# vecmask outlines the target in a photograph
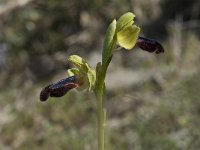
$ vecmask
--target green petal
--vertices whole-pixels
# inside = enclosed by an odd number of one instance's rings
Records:
[[[80,75],[80,71],[76,68],[72,68],[67,70],[67,74],[70,76],[68,77],[76,75]]]
[[[88,88],[90,92],[93,88],[94,89],[96,82],[96,70],[90,67],[86,61],[84,59],[77,55],[73,55],[69,57],[69,61],[73,63],[77,68],[68,69],[68,71],[67,71],[69,76],[77,75],[82,80],[84,84],[78,88],[76,89],[80,91],[81,91],[86,88]]]
[[[79,70],[85,73],[87,73],[87,72],[90,67],[86,61],[84,59],[77,55],[71,55],[68,60],[74,64],[78,69],[81,69]]]
[[[132,26],[129,26],[125,28],[124,28],[120,31],[117,33],[117,41],[120,46],[126,49],[131,49],[135,46],[140,30],[140,28],[135,25],[134,26],[130,25]]]
[[[135,16],[133,13],[129,12],[126,13],[120,17],[117,21],[117,32],[123,29],[124,28],[126,28],[128,26],[133,25],[134,21],[133,20]]]

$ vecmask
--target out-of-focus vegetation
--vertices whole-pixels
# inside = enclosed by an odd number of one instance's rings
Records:
[[[198,150],[200,146],[200,71],[199,67],[200,59],[200,0],[130,0],[125,1],[121,0],[113,1],[109,0],[97,1],[82,0],[78,1],[64,0],[38,0],[0,0],[0,127],[0,149],[7,150],[13,149],[18,150],[34,149],[39,150],[49,149],[56,150],[93,150],[97,149],[96,132],[96,108],[93,95],[86,92],[80,93],[72,91],[62,98],[56,99],[52,98],[46,103],[39,102],[39,93],[43,86],[62,78],[66,77],[66,69],[70,67],[66,58],[71,54],[79,54],[94,64],[99,61],[102,47],[102,42],[106,27],[111,20],[130,10],[136,14],[136,24],[140,26],[143,36],[156,39],[162,43],[166,52],[162,55],[149,54],[136,48],[131,52],[121,51],[115,53],[109,71],[107,82],[108,92],[106,98],[107,115],[106,138],[106,148],[110,150],[181,150]]]

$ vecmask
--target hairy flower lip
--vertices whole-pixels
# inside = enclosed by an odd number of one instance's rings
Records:
[[[48,96],[53,97],[61,97],[65,95],[68,91],[74,88],[80,87],[79,86],[83,83],[80,83],[79,78],[76,76],[72,76],[67,78],[66,78],[58,81],[58,82],[51,84],[43,88],[43,89],[40,93],[40,101],[45,101],[50,97]]]
[[[41,92],[40,93],[40,101],[45,101],[49,98],[50,92],[50,88],[49,88],[52,84],[49,85],[43,88]]]
[[[158,42],[157,41],[152,39],[146,38],[139,36],[138,37],[136,44],[136,45],[142,49],[143,50],[147,51],[151,53],[155,52],[156,54],[163,53],[164,53],[164,49],[162,45]]]

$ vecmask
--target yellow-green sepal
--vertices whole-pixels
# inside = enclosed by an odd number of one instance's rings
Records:
[[[133,48],[135,46],[138,36],[139,36],[140,28],[135,25],[131,25],[129,26],[125,28],[124,28],[117,33],[117,41],[120,46],[124,48],[129,50]]]
[[[67,75],[68,73],[69,77],[71,76],[78,75],[79,76],[81,74],[79,70],[80,69],[74,68],[69,69],[67,71]]]
[[[89,91],[93,90],[95,86],[96,80],[96,70],[90,67],[86,61],[84,59],[77,55],[73,55],[69,57],[69,61],[73,63],[75,67],[78,67],[76,68],[68,69],[68,71],[67,71],[69,76],[73,76],[74,75],[78,76],[81,81],[82,79],[83,84],[84,85],[80,86],[84,88],[78,88],[82,90],[83,89],[88,88]]]
[[[95,88],[96,80],[96,70],[94,69],[89,69],[87,73],[87,76],[89,84],[89,89],[88,87],[89,91],[91,91]]]
[[[87,73],[87,72],[90,67],[86,61],[81,57],[77,55],[71,55],[68,60],[82,72]]]
[[[116,28],[117,32],[123,29],[124,28],[129,27],[127,26],[133,25],[134,21],[133,21],[135,17],[135,15],[133,13],[129,12],[126,13],[120,17],[117,21],[117,26],[116,24],[117,30]]]
[[[126,13],[120,17],[117,21],[116,30],[116,34],[117,42],[119,45],[120,46],[124,48],[130,50],[128,49],[132,49],[135,45],[140,31],[140,28],[135,25],[133,25],[135,16],[133,13],[129,12]]]

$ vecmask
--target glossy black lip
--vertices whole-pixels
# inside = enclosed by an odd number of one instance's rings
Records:
[[[147,51],[151,53],[155,52],[157,54],[164,53],[164,49],[162,45],[158,42],[157,41],[152,39],[146,38],[139,36],[137,40],[136,45],[142,49],[143,50]]]
[[[78,81],[77,83],[77,78],[76,76],[72,76],[67,78],[66,78],[59,81],[55,83],[49,85],[43,88],[43,89],[40,93],[40,101],[45,101],[50,97],[48,96],[53,97],[61,97],[65,95],[68,91],[79,86]]]

